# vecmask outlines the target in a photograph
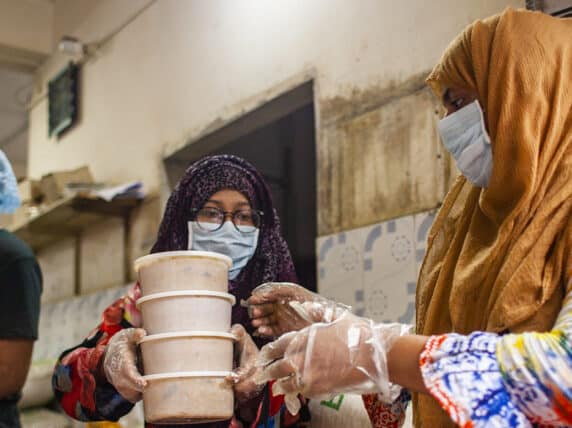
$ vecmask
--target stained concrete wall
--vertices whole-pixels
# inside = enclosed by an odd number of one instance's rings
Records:
[[[149,190],[166,190],[162,157],[231,121],[272,98],[308,80],[314,80],[318,155],[319,227],[320,235],[435,206],[442,196],[451,171],[440,155],[435,132],[435,102],[421,87],[421,77],[435,63],[448,43],[471,21],[503,10],[507,6],[523,7],[523,0],[415,0],[397,3],[387,0],[312,0],[238,1],[163,0],[152,2],[114,2],[106,0],[91,6],[91,13],[81,15],[80,23],[64,19],[56,34],[68,34],[66,26],[85,41],[102,40],[121,15],[124,19],[146,9],[100,48],[82,67],[81,121],[59,140],[47,138],[47,106],[41,90],[69,59],[55,54],[37,74],[36,104],[31,112],[29,174],[36,177],[51,170],[77,167],[89,163],[97,179],[119,181],[142,179]],[[75,0],[56,0],[55,17],[64,12]]]
[[[322,121],[318,158],[320,166],[318,175],[320,184],[318,196],[319,216],[319,235],[329,234],[436,207],[444,197],[453,173],[450,159],[440,143],[435,126],[441,111],[438,101],[420,80],[413,85],[407,84],[395,89],[360,94],[361,99],[367,97],[372,104],[363,111],[352,112],[353,102],[345,103],[339,100],[336,109],[350,111],[344,115]]]

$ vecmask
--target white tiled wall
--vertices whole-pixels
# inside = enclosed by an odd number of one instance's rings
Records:
[[[380,322],[414,323],[414,302],[417,277],[426,247],[426,238],[435,214],[431,211],[399,218],[361,228],[322,237],[317,240],[318,262],[318,291],[325,296],[352,306],[356,314],[366,316]]]
[[[351,305],[356,314],[368,317],[380,322],[396,322],[414,324],[415,308],[415,291],[418,273],[425,253],[427,236],[435,215],[435,211],[429,211],[323,237],[317,239],[318,265],[318,292],[326,297]],[[412,427],[411,405],[407,412],[404,428]],[[340,426],[336,418],[336,423],[330,426]],[[361,409],[362,417],[366,412]]]

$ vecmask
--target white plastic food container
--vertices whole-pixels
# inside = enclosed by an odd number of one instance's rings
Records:
[[[234,402],[234,396],[232,385],[224,379],[231,372],[219,372],[198,371],[194,372],[181,372],[143,376],[148,383],[143,393],[145,420],[150,423],[159,424],[182,424],[205,423],[229,419],[233,416]]]
[[[228,293],[208,291],[178,291],[172,292],[157,293],[140,298],[137,303],[142,315],[143,327],[149,335],[185,331],[211,331],[226,332],[230,330],[232,306],[236,303],[235,297]]]
[[[192,251],[174,251],[151,254],[137,259],[134,264],[135,270],[138,274],[140,286],[143,296],[163,292],[182,290],[204,290],[226,292],[228,288],[228,271],[232,265],[231,259],[224,255],[212,252]]]
[[[175,372],[206,371],[231,371],[233,366],[233,342],[235,338],[231,333],[200,331],[188,332],[182,332],[158,334],[144,337],[139,343],[141,348],[144,374],[148,375]]]

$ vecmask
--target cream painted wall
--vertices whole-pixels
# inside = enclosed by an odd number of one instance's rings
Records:
[[[153,3],[149,0],[130,0],[126,1],[118,0],[54,0],[55,8],[56,12],[54,16],[53,40],[54,47],[63,35],[79,37],[83,42],[92,42],[97,41],[104,37],[118,28],[138,11],[142,9],[146,4]]]
[[[43,54],[50,54],[52,49],[53,14],[54,6],[50,0],[0,0],[0,44],[18,49],[22,49]]]
[[[47,137],[47,103],[41,100],[30,113],[29,174],[36,177],[53,170],[70,168],[89,163],[97,179],[118,181],[142,179],[150,191],[158,189],[162,183],[161,156],[194,139],[205,130],[238,116],[276,94],[309,78],[315,78],[317,118],[319,122],[322,103],[337,97],[350,98],[356,92],[398,84],[419,73],[430,69],[452,38],[473,20],[499,12],[507,6],[522,7],[524,0],[445,0],[396,2],[387,0],[275,0],[271,2],[256,0],[158,0],[85,63],[82,72],[81,123],[57,141]],[[142,1],[104,1],[90,3],[89,13],[70,12],[70,18],[57,18],[57,35],[69,31],[86,41],[101,38],[118,24],[118,14],[124,18],[149,2]],[[52,57],[38,73],[37,78],[40,88],[69,60],[58,54]],[[56,0],[55,16],[61,15],[74,0]]]

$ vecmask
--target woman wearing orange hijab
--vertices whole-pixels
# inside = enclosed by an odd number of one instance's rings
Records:
[[[262,349],[263,363],[268,363],[260,380],[276,379],[275,392],[312,396],[340,392],[376,393],[364,398],[375,426],[399,426],[408,389],[414,393],[415,427],[499,427],[572,426],[572,19],[557,19],[538,13],[508,9],[501,14],[472,24],[453,42],[427,80],[448,111],[438,126],[443,142],[462,173],[448,194],[429,234],[428,248],[418,282],[416,335],[408,334],[406,326],[381,324],[355,316],[332,303],[295,286],[267,285],[253,292],[251,314],[260,334],[276,336],[301,325],[309,325],[301,330],[287,334]]]

